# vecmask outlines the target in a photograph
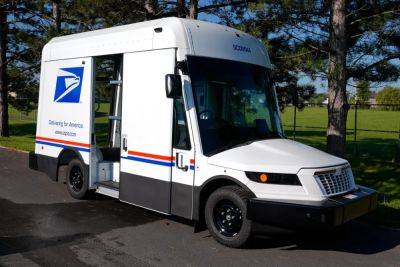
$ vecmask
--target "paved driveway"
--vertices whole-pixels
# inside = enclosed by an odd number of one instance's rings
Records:
[[[271,231],[269,237],[255,238],[247,249],[231,249],[221,246],[212,239],[206,231],[195,234],[189,222],[163,216],[101,196],[89,201],[78,201],[71,198],[68,194],[64,184],[50,181],[44,174],[27,169],[28,158],[26,153],[0,149],[0,265],[49,265],[113,266],[152,265],[184,265],[203,266],[208,265],[257,266],[400,266],[400,231],[357,222],[353,222],[345,232],[337,232],[313,234],[296,234]]]

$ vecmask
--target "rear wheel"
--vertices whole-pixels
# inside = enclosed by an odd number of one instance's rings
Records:
[[[88,191],[88,175],[84,165],[79,159],[72,159],[68,165],[66,181],[67,183],[67,188],[70,194],[73,198],[79,199],[83,199],[86,195]]]
[[[205,218],[207,226],[211,234],[217,241],[226,246],[231,247],[241,247],[247,242],[251,235],[252,226],[252,222],[247,219],[247,199],[251,198],[250,194],[243,189],[237,186],[225,186],[212,193],[208,199],[205,208]]]

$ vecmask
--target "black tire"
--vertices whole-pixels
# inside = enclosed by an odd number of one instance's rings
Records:
[[[210,233],[218,242],[226,246],[236,248],[244,246],[251,236],[252,228],[252,221],[247,218],[247,201],[251,196],[247,191],[237,186],[226,186],[218,189],[211,194],[208,199],[205,206],[205,220]]]
[[[87,171],[83,163],[78,159],[72,159],[69,163],[68,165],[66,178],[66,182],[68,191],[73,198],[78,199],[83,199],[87,196],[88,190],[88,186],[89,182],[88,175]]]

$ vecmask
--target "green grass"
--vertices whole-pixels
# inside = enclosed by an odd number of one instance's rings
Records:
[[[379,193],[380,204],[377,211],[367,218],[370,221],[400,228],[400,166],[392,162],[399,137],[399,133],[382,133],[362,131],[357,131],[357,143],[354,142],[354,110],[349,110],[347,140],[347,158],[351,163],[357,183],[376,189]],[[314,107],[307,107],[302,111],[297,111],[297,119],[296,140],[320,149],[325,150],[326,138],[327,113],[326,108]],[[35,114],[32,113],[21,117],[15,110],[10,110],[11,117],[10,122],[10,128],[11,138],[0,138],[0,146],[15,148],[21,150],[30,151],[34,150],[34,139],[36,128],[33,118]],[[400,112],[391,111],[371,110],[358,110],[358,128],[363,129],[393,131],[399,131],[400,125]],[[102,105],[98,111],[95,126],[98,138],[98,143],[105,143],[107,138],[106,132],[108,126],[107,119],[104,114],[109,106]],[[287,137],[293,139],[293,108],[287,107],[282,114],[282,119]]]
[[[8,138],[0,137],[0,146],[8,147],[26,151],[34,151],[34,142],[35,138],[36,126],[35,120],[36,112],[32,112],[27,114],[21,113],[10,107],[9,112],[10,136],[12,137]]]
[[[34,145],[36,129],[36,125],[35,120],[36,114],[35,112],[31,112],[27,114],[18,111],[10,107],[9,111],[10,119],[9,117],[10,131],[10,138],[0,137],[0,146],[12,148],[25,151],[34,151]],[[95,122],[95,127],[98,139],[98,143],[102,144],[106,144],[107,138],[108,120],[106,114],[105,114],[108,110],[109,105],[101,105],[98,111]]]

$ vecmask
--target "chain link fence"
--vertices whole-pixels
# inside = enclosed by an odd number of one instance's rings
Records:
[[[354,104],[350,104],[350,107],[347,118],[347,141],[353,143],[357,153],[358,143],[363,141],[366,137],[370,138],[393,140],[400,139],[400,105],[370,104],[363,104],[358,103]],[[326,104],[316,104],[308,103],[300,110],[294,106],[288,107],[282,112],[283,124],[285,129],[293,139],[304,137],[308,135],[313,131],[317,135],[323,134],[325,137],[328,121],[328,112]]]

